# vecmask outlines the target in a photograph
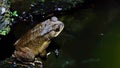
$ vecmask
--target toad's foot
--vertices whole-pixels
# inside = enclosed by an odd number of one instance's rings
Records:
[[[37,66],[39,68],[43,68],[43,64],[41,60],[38,60],[36,57],[34,62],[36,67]]]

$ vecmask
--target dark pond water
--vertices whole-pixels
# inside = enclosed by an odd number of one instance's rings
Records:
[[[120,3],[118,0],[96,0],[98,1],[93,1],[89,3],[83,5],[83,6],[84,7],[73,10],[62,16],[59,19],[64,22],[65,26],[65,28],[61,34],[57,37],[55,42],[60,46],[60,56],[57,58],[55,58],[54,54],[51,54],[46,61],[43,61],[44,65],[44,68],[120,68],[120,28],[120,7],[119,3]],[[7,68],[11,67],[12,68],[12,65],[7,65],[2,62],[1,61],[0,67]],[[16,35],[19,34],[19,31],[16,31]],[[19,27],[21,27],[20,25]],[[19,66],[18,68],[20,68]]]

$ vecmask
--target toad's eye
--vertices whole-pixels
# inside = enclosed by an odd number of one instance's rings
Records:
[[[55,30],[56,32],[60,31],[60,28],[58,28]]]

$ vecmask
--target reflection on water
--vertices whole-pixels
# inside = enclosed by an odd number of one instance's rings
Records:
[[[94,2],[89,4],[82,8],[80,8],[74,11],[60,17],[60,19],[64,22],[65,26],[65,28],[63,32],[57,37],[55,42],[61,47],[60,50],[60,56],[57,58],[56,59],[53,53],[48,57],[49,58],[45,61],[43,61],[44,65],[44,68],[119,68],[120,66],[119,64],[120,62],[119,56],[120,58],[119,51],[120,32],[119,28],[120,30],[120,12],[118,2],[113,0],[107,1],[102,0],[98,0],[98,2]],[[12,65],[6,64],[3,63],[5,62],[0,62],[0,67],[7,68],[13,68]]]
[[[80,62],[84,63],[87,63],[98,62],[100,61],[100,58],[88,58],[90,59],[85,59],[82,61]]]

